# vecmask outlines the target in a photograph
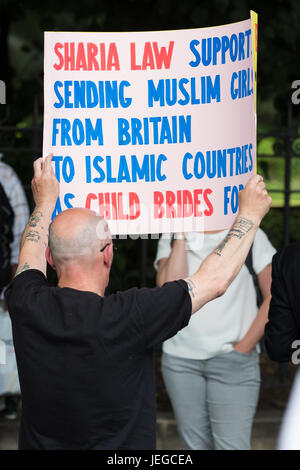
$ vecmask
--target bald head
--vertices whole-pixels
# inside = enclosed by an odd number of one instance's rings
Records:
[[[111,236],[108,225],[105,220],[89,209],[73,208],[62,212],[54,219],[49,228],[49,244],[53,260],[56,267],[69,263],[88,263],[99,251],[107,243],[111,241]]]

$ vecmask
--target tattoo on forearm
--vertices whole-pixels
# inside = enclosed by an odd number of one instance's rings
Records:
[[[39,232],[35,230],[29,230],[25,238],[29,241],[34,241],[32,242],[38,243],[38,242],[40,239],[41,238]]]
[[[42,212],[38,211],[34,212],[33,212],[30,218],[28,225],[31,227],[36,227],[39,221],[40,221],[43,216]]]
[[[194,298],[196,293],[196,287],[192,280],[190,279],[186,279],[186,282],[188,286],[188,290],[191,296]]]
[[[22,266],[16,271],[15,276],[16,276],[22,272],[27,270],[30,269],[30,266],[26,261],[23,266]]]
[[[30,218],[24,233],[22,241],[21,246],[22,247],[25,241],[30,241],[36,243],[38,243],[40,240],[43,241],[42,238],[45,234],[46,238],[48,238],[48,234],[43,233],[44,231],[44,224],[42,225],[43,218],[43,214],[40,210],[35,210],[32,214]],[[44,242],[45,248],[48,244]],[[36,228],[36,230],[33,229]]]
[[[235,237],[239,239],[242,239],[245,235],[247,233],[253,228],[254,224],[251,220],[246,219],[242,218],[238,218],[236,222],[229,232],[228,234],[223,241],[214,251],[215,255],[221,256],[224,249],[229,240]]]

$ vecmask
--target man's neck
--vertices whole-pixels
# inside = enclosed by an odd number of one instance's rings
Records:
[[[63,270],[59,275],[58,287],[62,288],[65,287],[75,289],[81,291],[86,291],[95,293],[102,297],[104,296],[107,283],[106,279],[105,279],[97,273],[91,273],[87,272],[77,269],[73,269],[70,271]]]

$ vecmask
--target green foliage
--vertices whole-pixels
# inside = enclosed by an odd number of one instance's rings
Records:
[[[283,209],[272,208],[269,212],[265,217],[262,222],[261,227],[265,232],[268,236],[271,242],[276,249],[279,250],[283,247]]]

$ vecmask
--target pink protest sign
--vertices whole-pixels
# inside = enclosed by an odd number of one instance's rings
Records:
[[[60,183],[60,195],[54,215],[68,207],[87,207],[103,215],[108,221],[113,234],[133,234],[224,229],[230,226],[238,211],[238,193],[255,171],[256,145],[253,40],[252,22],[248,20],[218,27],[174,31],[113,33],[45,32],[45,100],[43,156],[53,152],[53,164]]]

